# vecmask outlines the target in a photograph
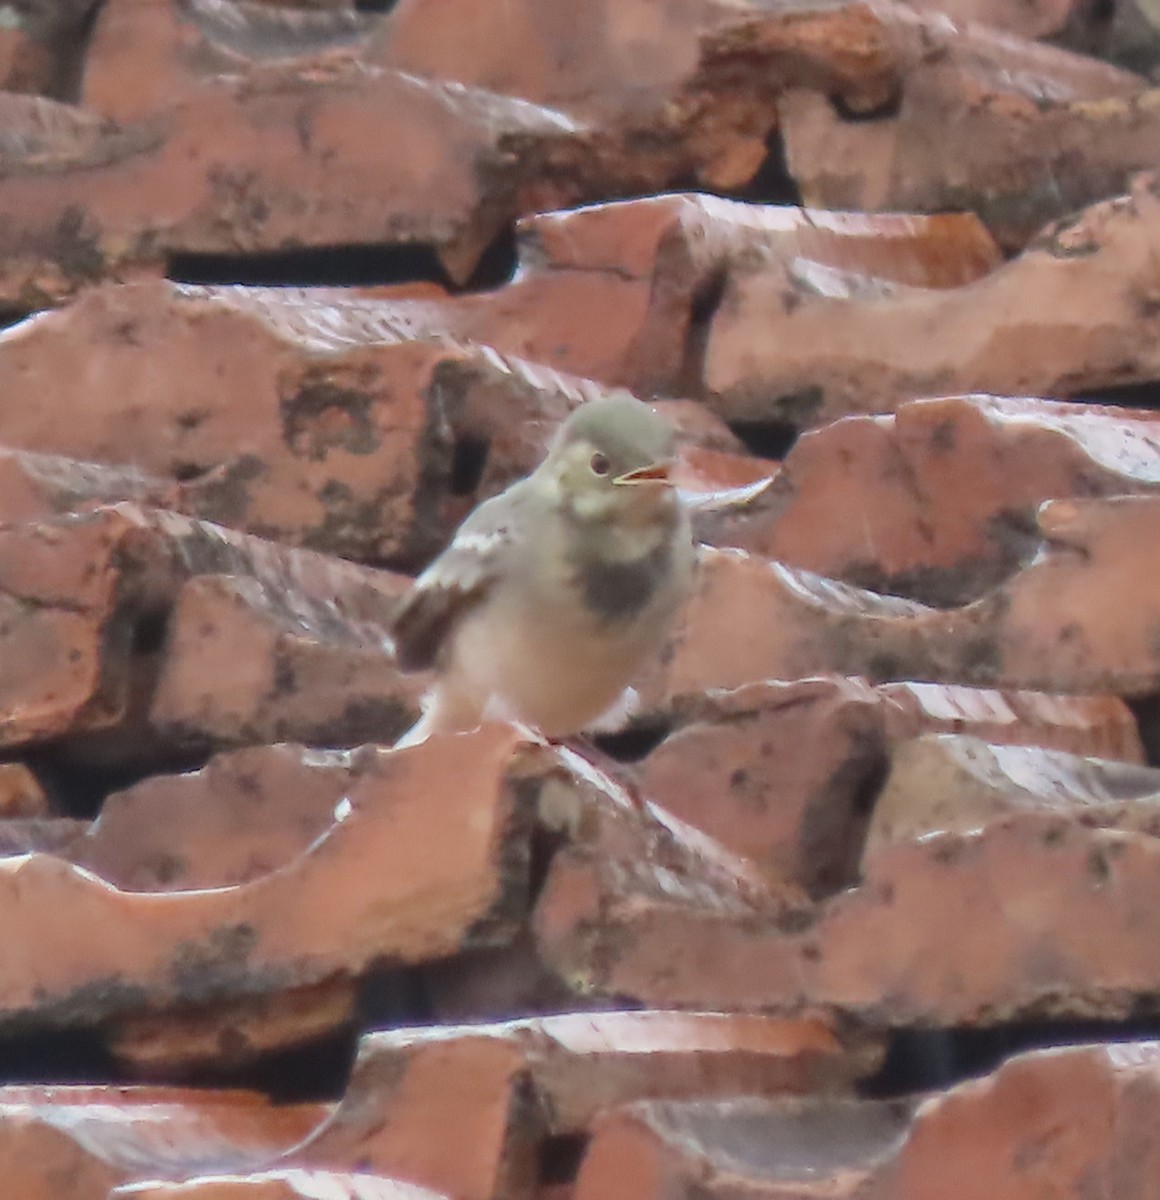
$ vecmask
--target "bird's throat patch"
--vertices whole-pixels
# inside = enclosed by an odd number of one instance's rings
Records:
[[[654,597],[670,566],[671,546],[669,539],[663,537],[652,550],[644,556],[624,561],[611,561],[595,557],[579,562],[576,567],[576,578],[588,609],[602,621],[617,622],[630,620],[640,614]]]

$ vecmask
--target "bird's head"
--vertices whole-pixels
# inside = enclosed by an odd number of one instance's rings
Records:
[[[542,468],[556,487],[561,503],[579,520],[614,520],[631,525],[649,524],[669,516],[678,502],[670,474],[673,465],[674,437],[671,427],[652,408],[625,392],[589,401],[573,412],[558,432]]]

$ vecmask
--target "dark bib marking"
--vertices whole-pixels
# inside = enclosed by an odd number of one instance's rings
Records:
[[[577,567],[577,576],[587,607],[602,620],[612,622],[631,620],[647,607],[668,567],[671,550],[668,539],[663,539],[650,553],[637,559],[624,562],[587,561]]]

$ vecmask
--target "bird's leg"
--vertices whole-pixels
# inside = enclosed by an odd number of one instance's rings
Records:
[[[518,717],[500,697],[492,695],[484,709],[484,719],[505,720],[530,742],[552,746],[564,761],[579,775],[588,779],[603,790],[619,797],[628,805],[641,811],[645,810],[645,801],[632,769],[615,760],[582,734],[560,738],[549,737]],[[635,689],[628,688],[614,711],[617,722],[612,728],[621,728],[637,699]]]

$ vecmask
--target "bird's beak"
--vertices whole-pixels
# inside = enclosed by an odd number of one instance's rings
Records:
[[[664,486],[671,486],[672,482],[670,475],[673,463],[666,461],[653,464],[624,473],[613,480],[615,485],[658,484]]]

